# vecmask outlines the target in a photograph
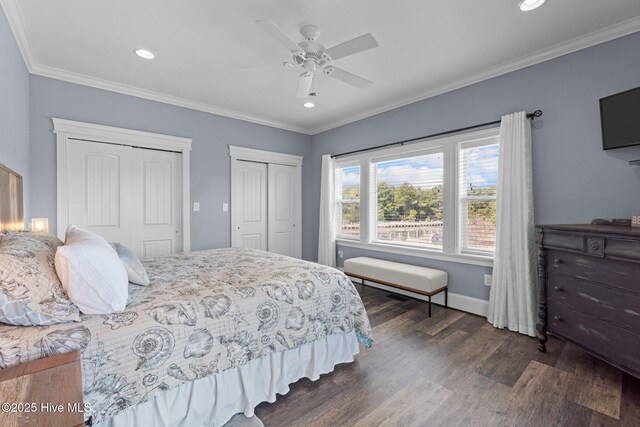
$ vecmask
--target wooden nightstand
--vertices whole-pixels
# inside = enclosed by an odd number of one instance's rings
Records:
[[[16,366],[0,370],[0,403],[3,407],[0,411],[0,426],[6,427],[21,426],[42,426],[59,427],[80,426],[84,425],[82,379],[79,351],[57,355],[29,362]]]

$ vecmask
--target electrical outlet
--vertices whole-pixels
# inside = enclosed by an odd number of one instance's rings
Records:
[[[487,286],[491,286],[492,284],[492,275],[490,274],[484,274],[484,285]]]
[[[338,256],[339,258],[343,258],[344,254],[343,250],[338,250]]]
[[[223,202],[222,207],[223,212],[227,212],[229,210],[229,206],[228,203],[224,203]]]
[[[196,212],[200,211],[200,203],[198,202],[194,202],[193,205],[193,211]]]

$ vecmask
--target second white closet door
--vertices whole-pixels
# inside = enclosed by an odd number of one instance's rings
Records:
[[[268,251],[294,257],[300,257],[297,235],[299,225],[297,221],[299,201],[297,199],[298,171],[297,167],[275,164],[268,164]]]
[[[179,153],[133,148],[133,213],[135,233],[135,252],[145,257],[165,255],[181,251],[182,234],[181,211],[181,159]]]
[[[238,160],[236,164],[234,181],[235,204],[232,208],[235,216],[235,236],[234,240],[237,247],[267,250],[267,231],[268,227],[267,212],[267,164]]]

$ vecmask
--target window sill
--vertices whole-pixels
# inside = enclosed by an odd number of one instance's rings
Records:
[[[466,264],[488,267],[493,267],[493,257],[487,256],[467,254],[459,254],[447,253],[426,249],[405,246],[377,243],[368,243],[355,240],[337,239],[335,243],[339,246],[350,247],[380,252],[397,254],[417,257],[445,261]]]

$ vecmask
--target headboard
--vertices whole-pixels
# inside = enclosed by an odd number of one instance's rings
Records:
[[[23,187],[22,176],[1,164],[0,165],[0,232],[7,231],[22,231],[24,227],[23,198]]]

